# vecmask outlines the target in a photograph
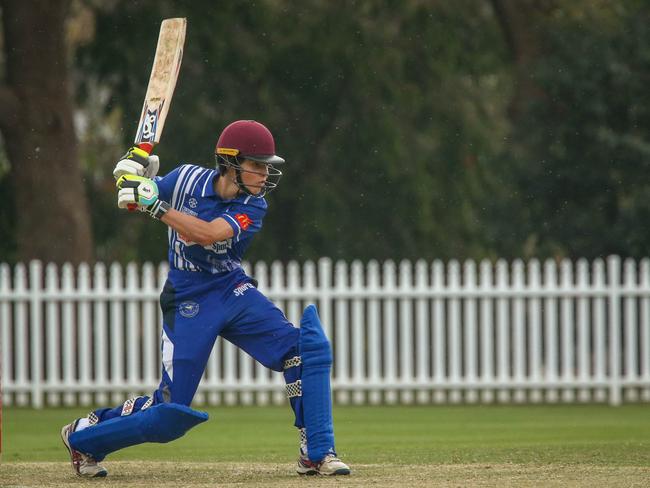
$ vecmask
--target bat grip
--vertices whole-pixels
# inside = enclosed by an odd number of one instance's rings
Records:
[[[139,148],[144,151],[149,155],[152,152],[153,148],[153,144],[146,142],[138,144],[137,143],[138,148]],[[137,210],[137,205],[133,203],[127,205],[127,208],[129,212],[133,212]]]

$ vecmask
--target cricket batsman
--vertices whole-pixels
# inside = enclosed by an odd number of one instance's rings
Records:
[[[244,253],[259,230],[267,210],[266,193],[276,187],[282,173],[275,167],[286,162],[275,154],[275,143],[271,132],[260,122],[239,119],[222,130],[215,149],[216,170],[184,163],[162,178],[157,175],[159,160],[138,148],[131,148],[117,164],[113,173],[117,180],[118,208],[134,207],[168,226],[170,271],[160,298],[163,320],[161,343],[162,357],[162,379],[152,395],[133,398],[114,408],[99,408],[61,428],[61,435],[76,473],[84,477],[105,477],[108,471],[99,464],[110,452],[145,442],[168,442],[180,437],[196,425],[207,420],[208,415],[190,407],[215,341],[220,336],[242,349],[266,367],[284,373],[287,393],[299,432],[300,442],[297,472],[302,475],[349,475],[351,469],[337,457],[334,440],[330,384],[332,353],[313,304],[305,308],[299,329],[289,323],[283,312],[257,289],[255,280],[245,274],[241,265]]]

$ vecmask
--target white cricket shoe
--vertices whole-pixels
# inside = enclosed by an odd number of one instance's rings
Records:
[[[301,475],[317,475],[317,474],[330,476],[333,475],[349,475],[351,471],[349,467],[333,454],[328,454],[319,462],[312,462],[306,457],[301,455],[298,461],[297,469],[297,473]]]
[[[64,426],[61,431],[61,437],[65,446],[69,452],[72,466],[78,476],[89,478],[98,477],[106,477],[108,473],[106,469],[100,465],[90,456],[88,456],[72,448],[69,443],[69,437],[74,431],[79,419],[77,419],[72,423]]]

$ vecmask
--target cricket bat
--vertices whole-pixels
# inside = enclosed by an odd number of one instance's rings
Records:
[[[151,153],[155,144],[159,143],[169,109],[176,84],[182,59],[187,23],[185,18],[173,18],[163,20],[161,26],[152,69],[135,139],[135,144],[147,153]]]
[[[155,146],[160,140],[176,84],[182,59],[187,25],[186,18],[171,18],[162,20],[153,64],[134,143],[141,149],[150,154]],[[136,205],[129,205],[129,210],[135,210]]]

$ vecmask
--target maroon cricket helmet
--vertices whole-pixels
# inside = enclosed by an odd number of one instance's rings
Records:
[[[215,151],[216,156],[234,156],[244,159],[248,159],[267,164],[280,164],[286,161],[275,154],[275,144],[273,136],[267,127],[257,121],[251,120],[238,120],[228,125],[222,132],[218,140]]]

